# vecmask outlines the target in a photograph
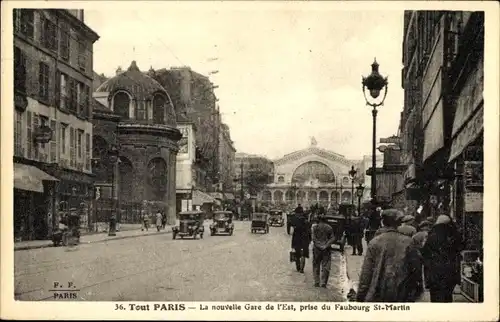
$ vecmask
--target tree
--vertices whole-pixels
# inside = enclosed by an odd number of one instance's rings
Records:
[[[253,167],[248,169],[244,175],[244,181],[246,190],[252,195],[255,195],[264,189],[269,182],[270,184],[270,173],[259,167]]]

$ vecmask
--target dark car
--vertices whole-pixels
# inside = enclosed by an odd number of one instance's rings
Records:
[[[268,214],[266,213],[253,213],[252,215],[251,230],[252,233],[256,233],[258,231],[262,231],[265,233],[269,233]]]
[[[282,227],[284,226],[283,211],[275,209],[270,211],[269,212],[269,222],[270,226],[275,226]]]
[[[234,230],[234,225],[232,221],[233,219],[233,213],[230,211],[216,211],[213,215],[213,223],[210,224],[210,231],[212,236],[218,234],[222,233],[232,235]]]
[[[188,211],[179,213],[179,226],[174,226],[172,229],[172,235],[174,240],[178,235],[182,239],[187,236],[192,237],[196,240],[198,235],[202,240],[204,232],[204,228],[203,224],[205,215],[203,211]]]

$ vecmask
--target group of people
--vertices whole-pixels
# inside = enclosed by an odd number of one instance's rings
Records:
[[[304,273],[304,270],[306,258],[309,258],[309,246],[312,241],[313,261],[312,259],[314,280],[314,286],[326,288],[330,273],[331,263],[331,246],[336,240],[332,227],[326,222],[325,213],[325,209],[321,207],[317,207],[305,212],[300,203],[294,211],[295,215],[293,226],[292,245],[295,256],[296,268],[299,273]],[[318,220],[318,224],[311,224],[307,218],[310,213],[316,215]]]
[[[381,227],[375,231],[373,238],[369,241],[367,251],[362,265],[356,300],[362,302],[411,302],[416,301],[426,287],[430,292],[431,302],[453,302],[453,289],[460,281],[459,261],[460,253],[463,248],[461,237],[455,224],[449,216],[443,214],[438,216],[436,220],[429,218],[417,224],[414,217],[396,209],[381,210]]]
[[[357,293],[355,299],[360,302],[412,302],[417,300],[425,289],[429,289],[432,302],[453,302],[453,289],[460,281],[460,272],[459,267],[460,253],[463,249],[463,242],[456,224],[449,216],[442,214],[435,219],[429,218],[418,223],[413,216],[404,214],[402,210],[378,208],[368,214],[361,216],[355,213],[345,231],[347,239],[353,250],[353,255],[363,255],[363,236],[368,245],[362,265]],[[338,239],[325,217],[325,210],[320,207],[304,211],[300,203],[294,212],[293,233],[291,242],[297,271],[303,274],[306,260],[309,256],[309,246],[312,241],[312,261],[315,287],[326,287],[330,273],[332,244]],[[309,222],[309,213],[314,213],[318,223]]]
[[[157,229],[158,233],[161,229],[165,229],[166,224],[167,222],[167,218],[165,213],[158,210],[155,215],[151,214],[147,214],[146,212],[143,212],[142,217],[142,226],[141,230],[144,231],[144,230],[148,231],[150,224],[150,219],[154,219],[155,221],[155,225]]]

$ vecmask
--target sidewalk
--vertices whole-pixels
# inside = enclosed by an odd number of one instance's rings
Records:
[[[150,226],[149,231],[141,231],[141,224],[136,224],[130,225],[122,224],[120,231],[117,231],[117,236],[108,236],[107,232],[91,233],[82,233],[80,240],[80,244],[87,244],[104,242],[112,240],[116,240],[139,237],[149,236],[161,234],[171,233],[171,229],[173,225],[165,227],[165,230],[161,230],[158,233],[155,227]],[[51,240],[34,240],[32,241],[23,241],[14,243],[14,251],[53,247],[53,244]]]
[[[361,256],[356,256],[352,255],[352,247],[347,245],[346,246],[344,255],[346,259],[347,271],[347,275],[349,280],[349,284],[352,289],[357,292],[359,281],[359,277],[364,258],[364,254]],[[454,291],[453,296],[453,303],[470,303],[460,292],[460,286],[457,285]],[[430,294],[428,288],[424,292],[416,302],[417,303],[430,303]],[[365,253],[367,248],[366,240],[363,240],[363,246]]]

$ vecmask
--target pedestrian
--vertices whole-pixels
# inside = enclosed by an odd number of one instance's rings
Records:
[[[401,225],[397,228],[398,232],[399,232],[410,237],[412,237],[417,231],[413,225],[414,219],[414,217],[410,215],[407,215],[401,218]]]
[[[363,252],[363,247],[362,243],[364,232],[364,223],[362,219],[356,211],[354,216],[352,218],[348,230],[349,237],[351,241],[352,251],[352,255],[357,255],[362,256]]]
[[[449,303],[453,301],[453,291],[456,285],[460,282],[459,257],[463,247],[462,240],[457,229],[449,216],[445,215],[439,215],[434,225],[429,232],[425,243],[421,250],[422,255],[426,269],[428,285],[430,292],[431,302],[442,302]]]
[[[149,217],[147,213],[145,212],[147,211],[143,211],[142,218],[142,220],[143,226],[141,230],[142,232],[145,228],[145,230],[148,231],[149,225]]]
[[[301,213],[296,215],[293,232],[292,238],[291,245],[295,252],[296,266],[297,272],[304,273],[305,262],[306,258],[309,258],[309,246],[311,239],[311,230],[310,225],[305,215]]]
[[[161,212],[160,211],[159,209],[156,214],[156,223],[157,231],[159,232],[162,226],[162,221],[163,217]]]
[[[328,224],[325,215],[318,215],[318,223],[312,229],[313,253],[313,263],[314,285],[316,287],[322,287],[326,288],[327,282],[328,282],[331,265],[331,246],[335,240],[335,236],[332,227]]]
[[[412,239],[396,231],[399,224],[398,218],[402,213],[396,209],[387,209],[382,212],[382,223],[385,229],[377,236],[372,239],[368,246],[362,266],[356,300],[360,302],[411,302],[415,300],[415,294],[414,276],[417,272],[418,256],[412,246]]]
[[[428,233],[433,224],[427,221],[422,221],[419,225],[419,229],[417,233],[412,236],[414,246],[418,249],[418,253],[420,257],[421,263],[419,267],[421,270],[423,267],[423,278],[419,278],[418,282],[417,291],[418,293],[422,293],[428,284],[426,277],[428,274],[425,267],[429,266],[424,264],[424,260],[421,254],[421,249],[424,245],[428,237]],[[421,276],[422,274],[418,275]]]
[[[297,215],[298,214],[300,213],[300,214],[304,213],[304,210],[300,203],[299,203],[297,207],[296,207],[294,211]]]
[[[164,212],[162,212],[162,227],[164,231],[166,226],[167,220],[166,213]]]
[[[381,217],[380,213],[382,212],[382,208],[378,207],[371,211],[371,212],[368,217],[368,221],[367,228],[365,234],[365,239],[368,245],[373,238],[374,238],[377,231],[381,226]]]

